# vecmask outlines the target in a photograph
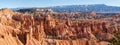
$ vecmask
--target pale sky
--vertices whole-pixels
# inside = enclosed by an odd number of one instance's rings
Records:
[[[0,0],[0,8],[13,8],[26,7],[45,7],[56,6],[69,5],[83,5],[96,4],[104,4],[112,6],[120,6],[120,0]]]

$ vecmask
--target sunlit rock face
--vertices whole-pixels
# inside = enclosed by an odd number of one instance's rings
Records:
[[[96,43],[101,43],[99,42],[98,42],[95,40],[99,40],[99,41],[103,40],[105,41],[111,39],[113,37],[115,37],[110,33],[114,33],[109,31],[110,26],[108,22],[104,21],[106,22],[102,21],[104,22],[94,21],[90,21],[78,22],[74,22],[74,23],[70,21],[66,20],[62,21],[64,22],[62,23],[58,21],[57,20],[59,19],[55,19],[50,16],[51,15],[46,15],[42,17],[39,15],[34,16],[32,15],[15,15],[11,18],[13,18],[13,20],[15,20],[19,22],[21,22],[22,25],[20,26],[22,26],[21,31],[25,33],[24,34],[28,37],[25,38],[29,39],[34,38],[32,39],[37,39],[39,41],[43,39],[43,41],[48,41],[44,43],[47,43],[51,42],[46,39],[48,38],[49,40],[49,38],[51,39],[52,38],[55,39],[53,38],[58,39],[62,39],[61,41],[63,42],[65,38],[65,40],[74,39],[75,37],[75,41],[77,39],[86,38],[86,41],[93,40],[94,40],[97,42],[94,43],[98,44]],[[54,41],[52,42],[50,43],[60,43],[55,41]],[[50,37],[48,36],[51,36],[51,38]],[[89,42],[85,43],[86,44]],[[91,44],[90,41],[89,43]],[[46,36],[47,38],[45,38]],[[68,42],[69,44],[69,41]],[[106,43],[107,45],[107,42]]]
[[[5,9],[0,9],[0,15],[8,15],[13,14],[15,13],[11,10],[7,8],[3,8]]]
[[[1,28],[0,33],[0,45],[23,45],[21,41],[17,38],[17,34],[19,33],[19,30],[12,28],[12,27],[0,24],[0,30]]]
[[[58,15],[54,15],[54,16],[51,14],[35,14],[37,15],[27,13],[23,14],[24,13],[15,12],[8,9],[5,9],[0,11],[1,16],[0,21],[1,19],[0,24],[0,45],[108,45],[109,43],[108,41],[112,39],[112,38],[116,36],[114,36],[114,32],[120,29],[119,21],[116,17],[115,20],[110,20],[110,19],[114,17],[112,17],[106,19],[107,18],[101,19],[89,19],[73,20],[69,19],[69,16],[68,18],[66,14],[66,18],[68,19],[59,19],[60,17],[59,18],[55,18],[55,16],[60,16]],[[90,13],[86,13],[92,15],[93,17],[97,15],[95,12],[88,12]],[[4,13],[4,11],[6,12],[10,12],[8,13]],[[38,8],[37,11],[40,11]],[[84,18],[89,18],[87,17],[86,17]],[[4,16],[2,15],[5,14]],[[64,15],[63,13],[62,15]],[[74,15],[73,16],[74,18]]]
[[[4,25],[11,26],[15,28],[19,28],[20,26],[20,22],[16,22],[16,21],[12,19],[13,15],[17,15],[21,14],[21,13],[14,11],[11,10],[7,8],[3,9],[1,9],[0,12],[0,23]]]

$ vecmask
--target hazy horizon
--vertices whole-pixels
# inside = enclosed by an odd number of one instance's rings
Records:
[[[120,6],[119,3],[120,5],[119,1],[120,3],[120,0],[116,1],[110,0],[101,0],[103,1],[99,0],[95,1],[97,0],[58,0],[60,1],[56,0],[44,0],[46,1],[40,0],[28,0],[30,1],[26,0],[9,0],[11,1],[5,0],[0,0],[1,1],[0,4],[0,8],[12,8],[25,7],[45,7],[58,6],[71,5],[85,5],[98,4],[103,4],[111,6],[116,6]],[[94,3],[93,4],[93,2],[94,2]]]

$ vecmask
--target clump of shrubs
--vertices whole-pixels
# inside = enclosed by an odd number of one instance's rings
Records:
[[[115,34],[115,38],[114,38],[110,41],[111,45],[120,45],[120,30],[118,31],[116,31]]]

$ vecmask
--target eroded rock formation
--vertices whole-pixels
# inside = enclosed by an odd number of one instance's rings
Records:
[[[58,18],[53,18],[56,16],[60,16],[59,14],[57,15],[49,15],[45,14],[47,15],[40,14],[36,15],[28,14],[24,14],[16,12],[8,11],[13,13],[10,13],[11,16],[7,15],[5,12],[6,16],[1,16],[2,15],[4,14],[0,14],[1,18],[0,19],[1,19],[0,28],[0,45],[30,45],[108,45],[110,40],[114,37],[114,32],[120,29],[120,25],[116,25],[119,24],[119,20],[115,19],[116,20],[118,21],[116,22],[114,22],[114,20],[109,20],[105,18],[103,19],[86,19],[76,20],[72,20],[67,17],[68,15],[64,13],[60,15],[62,15],[66,16],[65,15],[67,16],[65,17],[69,19],[63,19],[62,20]],[[94,12],[90,12],[90,15],[88,16],[94,16],[94,18],[97,14]],[[73,15],[73,17],[71,16],[72,18],[76,15]],[[88,12],[87,16],[89,14]],[[5,10],[1,10],[3,11]],[[2,13],[4,12],[0,12]],[[82,14],[81,12],[80,14]],[[85,18],[87,18],[86,16]],[[111,17],[109,18],[111,19]]]

